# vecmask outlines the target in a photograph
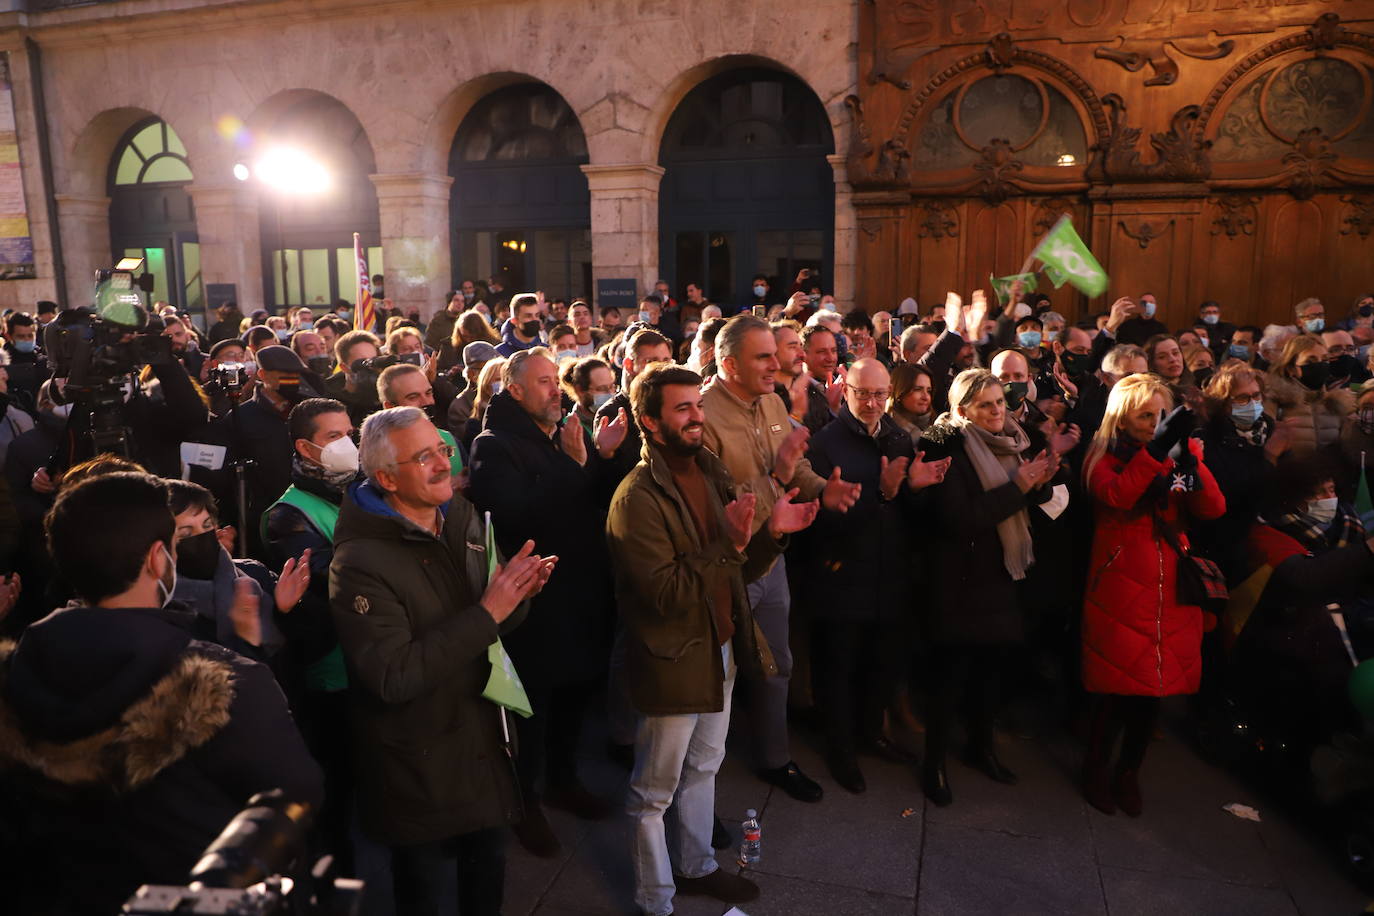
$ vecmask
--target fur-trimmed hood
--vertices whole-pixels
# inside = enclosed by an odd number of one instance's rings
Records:
[[[119,794],[139,788],[215,736],[229,721],[235,678],[231,664],[208,647],[198,643],[158,611],[75,607],[58,611],[28,629],[19,643],[0,641],[0,769],[25,769],[57,784],[72,787],[97,787]]]
[[[1356,402],[1355,395],[1349,389],[1341,388],[1316,391],[1307,388],[1298,380],[1270,372],[1266,378],[1265,391],[1266,398],[1287,409],[1302,405],[1314,406],[1319,403],[1323,412],[1342,418],[1354,411]]]

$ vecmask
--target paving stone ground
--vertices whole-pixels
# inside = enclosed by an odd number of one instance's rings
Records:
[[[717,811],[738,839],[738,823],[751,806],[761,812],[764,860],[744,873],[761,886],[761,898],[741,909],[750,916],[972,916],[976,914],[1104,914],[1112,916],[1172,916],[1228,914],[1251,916],[1348,916],[1361,912],[1371,899],[1349,879],[1320,835],[1295,813],[1233,775],[1201,760],[1171,722],[1150,749],[1142,779],[1146,810],[1140,819],[1105,816],[1083,803],[1073,780],[1081,749],[1070,736],[1052,729],[1034,738],[999,735],[1000,757],[1021,777],[1018,787],[1000,786],[954,760],[949,766],[955,804],[942,810],[926,803],[911,768],[863,759],[868,792],[852,796],[830,781],[812,735],[795,729],[795,759],[826,788],[825,800],[815,805],[799,803],[756,779],[732,743],[718,783]],[[592,824],[550,811],[565,852],[556,860],[537,860],[510,842],[505,916],[619,916],[633,913],[628,821],[622,817]],[[627,774],[601,758],[599,722],[588,736],[583,778],[594,790],[621,798]],[[674,905],[681,916],[719,916],[730,907],[698,898],[679,898]],[[371,883],[369,916],[389,914],[389,887],[380,871]],[[1262,822],[1239,819],[1221,808],[1234,801],[1258,808]],[[739,870],[729,849],[718,854],[722,867]]]

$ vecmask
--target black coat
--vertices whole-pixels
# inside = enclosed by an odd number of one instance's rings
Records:
[[[523,604],[499,627],[480,603],[488,577],[483,526],[472,505],[458,495],[448,504],[442,534],[437,538],[394,514],[371,484],[358,484],[347,495],[335,531],[335,551],[329,576],[331,609],[348,668],[353,713],[358,805],[363,830],[375,841],[391,845],[430,843],[473,831],[503,825],[518,818],[520,805],[512,767],[503,749],[500,707],[480,696],[491,672],[487,647],[521,623],[527,605]]]
[[[293,448],[286,421],[260,388],[254,394],[217,423],[217,439],[230,444],[225,469],[215,474],[213,488],[219,497],[222,516],[234,518],[248,533],[251,554],[261,556],[260,518],[263,513],[291,484]],[[253,463],[245,470],[247,509],[244,518],[237,518],[235,487],[230,462],[245,458]]]
[[[919,445],[928,461],[952,457],[944,482],[931,490],[933,509],[927,527],[926,553],[930,571],[930,590],[933,600],[929,608],[928,635],[935,644],[989,644],[1019,642],[1024,636],[1025,624],[1016,584],[1006,569],[996,524],[1022,509],[1029,510],[1051,495],[1046,487],[1023,494],[1013,481],[986,492],[965,449],[963,431],[938,422],[927,429]],[[1023,457],[1032,458],[1035,454],[1033,445]]]
[[[1272,431],[1274,424],[1268,416],[1261,417],[1266,430],[1260,442],[1254,445],[1238,435],[1227,411],[1207,424],[1198,436],[1204,444],[1206,466],[1212,473],[1225,498],[1227,511],[1219,518],[1209,521],[1195,521],[1188,532],[1194,549],[1216,562],[1231,581],[1237,585],[1248,564],[1247,538],[1271,490],[1275,469],[1265,457],[1263,442]]]
[[[597,411],[596,418],[597,423],[603,417],[610,421],[614,421],[618,415],[619,410],[624,409],[628,423],[628,427],[625,439],[613,455],[603,463],[609,466],[603,471],[613,478],[612,491],[640,461],[643,440],[638,425],[635,421],[630,400],[625,391],[621,391]]]
[[[0,859],[13,870],[6,883],[7,913],[113,913],[141,883],[182,884],[201,852],[255,793],[275,788],[318,809],[323,797],[322,775],[305,747],[269,670],[219,646],[194,640],[188,628],[194,615],[174,609],[122,609],[74,607],[57,611],[29,628],[18,644],[0,642],[0,836],[22,841],[7,849],[0,841]]]
[[[491,513],[499,547],[509,556],[532,538],[537,554],[559,556],[559,562],[543,591],[534,599],[527,621],[507,644],[526,684],[559,685],[593,679],[606,671],[613,609],[613,583],[605,534],[606,507],[616,484],[606,462],[599,462],[589,441],[585,468],[559,450],[558,437],[546,435],[507,390],[494,396],[485,414],[484,428],[473,443],[469,493],[478,510]]]
[[[810,439],[807,457],[815,473],[826,478],[838,466],[845,481],[862,484],[860,499],[844,514],[823,509],[799,546],[797,580],[803,590],[796,596],[815,617],[851,620],[894,620],[910,614],[920,566],[911,543],[910,532],[928,503],[930,488],[913,493],[904,483],[895,501],[882,498],[880,484],[881,457],[893,461],[916,456],[910,435],[884,414],[876,438],[851,414],[846,403],[837,418]]]

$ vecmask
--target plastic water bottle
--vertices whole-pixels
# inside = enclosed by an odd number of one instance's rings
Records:
[[[739,857],[739,864],[743,866],[750,866],[757,865],[761,860],[761,829],[757,816],[756,810],[750,809],[746,811],[747,816],[742,825],[743,840],[740,846]]]

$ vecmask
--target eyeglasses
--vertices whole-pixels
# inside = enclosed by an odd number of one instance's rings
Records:
[[[852,387],[846,384],[846,388],[861,402],[870,401],[885,401],[891,393],[890,389],[878,389],[872,390]]]
[[[1231,397],[1231,403],[1240,406],[1251,402],[1258,403],[1263,403],[1263,398],[1262,394],[1257,393],[1249,396],[1243,395],[1239,395]]]
[[[410,459],[395,461],[393,467],[411,463],[417,464],[422,470],[436,460],[449,461],[456,452],[455,446],[445,444],[433,449],[427,449],[419,453]]]
[[[1352,345],[1348,346],[1344,345],[1335,345],[1328,348],[1328,357],[1336,357],[1346,355],[1354,355],[1357,349]]]

